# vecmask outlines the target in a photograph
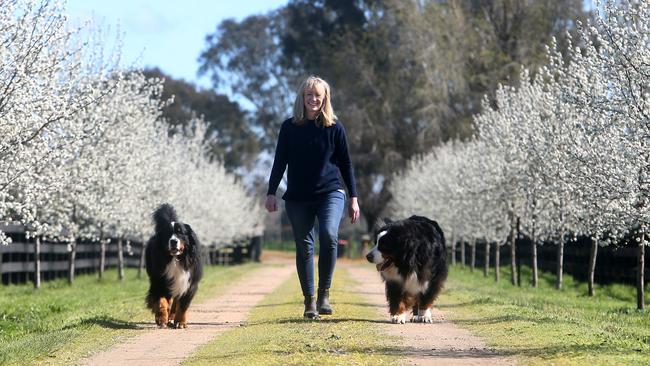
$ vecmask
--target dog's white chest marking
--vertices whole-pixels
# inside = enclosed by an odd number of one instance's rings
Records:
[[[409,275],[404,279],[398,272],[397,267],[393,266],[386,270],[381,272],[382,277],[387,281],[396,282],[402,284],[404,291],[409,294],[414,295],[424,292],[428,286],[428,280],[422,285],[418,280],[418,275],[414,272]]]
[[[397,268],[393,265],[381,272],[381,276],[387,281],[395,282],[399,283],[403,283],[403,279],[402,277],[398,272]]]
[[[178,264],[176,260],[172,260],[167,266],[164,274],[168,282],[170,291],[172,297],[178,297],[184,294],[189,289],[190,283],[190,272],[183,269],[181,265]]]
[[[417,274],[413,271],[406,279],[404,283],[404,291],[410,294],[416,294],[422,292],[423,292],[426,287],[424,287],[419,283]]]

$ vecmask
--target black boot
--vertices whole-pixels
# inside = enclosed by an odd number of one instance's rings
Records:
[[[332,314],[332,310],[331,306],[329,302],[329,289],[319,289],[318,292],[318,296],[316,306],[317,309],[319,314],[324,315],[330,315]]]
[[[304,318],[313,319],[315,319],[319,317],[318,313],[316,309],[316,298],[313,296],[306,296],[304,297],[304,301],[305,309],[303,315]]]

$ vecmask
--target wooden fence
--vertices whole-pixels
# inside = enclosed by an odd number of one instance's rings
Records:
[[[603,284],[608,283],[619,283],[636,284],[636,273],[638,249],[633,243],[628,245],[599,247],[597,256],[594,282]],[[564,273],[569,274],[582,281],[587,281],[589,257],[591,243],[586,237],[564,245]],[[555,273],[557,260],[557,245],[550,243],[546,243],[537,247],[537,256],[538,268],[543,271]],[[525,265],[530,266],[532,262],[532,245],[529,239],[518,239],[516,245],[516,258],[518,265]],[[484,267],[485,241],[478,241],[476,246],[475,265],[479,271]],[[499,246],[500,260],[500,267],[510,267],[510,245]],[[645,283],[650,283],[650,251],[645,250]],[[470,243],[465,242],[465,264],[470,266],[470,254],[471,248]],[[461,252],[460,243],[456,243],[455,250],[456,259],[457,263],[461,263]],[[494,267],[495,246],[493,243],[490,247],[490,267]]]
[[[8,245],[0,245],[0,273],[2,284],[17,284],[35,281],[36,265],[35,254],[36,250],[35,239],[27,239],[23,228],[17,225],[3,225],[2,230],[12,238],[13,242]],[[254,238],[249,241],[243,241],[234,245],[216,247],[212,246],[202,246],[202,257],[206,265],[224,265],[239,264],[251,259],[259,261],[261,243],[259,238]],[[39,263],[41,280],[45,281],[68,276],[70,260],[70,253],[67,243],[57,243],[44,241],[40,245]],[[100,267],[101,247],[98,242],[82,242],[77,242],[74,259],[74,275],[97,272]],[[128,247],[124,240],[124,267],[138,268],[142,265],[141,256],[143,247],[141,242],[131,242]],[[106,247],[104,268],[114,268],[118,266],[118,249],[117,240],[113,239]]]

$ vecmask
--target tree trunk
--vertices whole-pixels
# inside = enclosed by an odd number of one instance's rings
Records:
[[[516,258],[516,278],[517,286],[521,287],[521,259],[518,255]],[[521,218],[517,217],[516,224],[516,231],[517,235],[516,237],[517,239],[521,238],[521,226],[520,219]],[[516,245],[515,248],[516,250]]]
[[[597,240],[592,240],[592,244],[590,252],[588,274],[588,295],[593,297],[595,293],[594,288],[594,280],[596,261],[597,258],[598,242]]]
[[[462,237],[460,242],[461,254],[461,266],[463,266],[464,267],[466,262],[465,261],[465,243],[463,238]]]
[[[537,248],[536,241],[533,240],[532,243],[532,286],[536,288],[537,286],[538,288],[538,277],[537,256]]]
[[[473,272],[475,267],[476,257],[476,245],[478,240],[475,238],[471,246],[470,258],[471,272]]]
[[[68,282],[69,284],[73,284],[75,276],[75,270],[76,248],[76,239],[70,243],[69,261],[68,266]]]
[[[1,250],[0,253],[0,285],[2,285],[2,280],[1,282],[2,276],[3,272],[4,274],[3,267],[3,254]],[[8,279],[9,281],[9,278]]]
[[[500,278],[500,246],[499,242],[495,242],[495,252],[494,256],[495,260],[494,259],[495,275],[495,282],[499,282]]]
[[[145,265],[146,244],[146,241],[143,237],[142,241],[140,258],[138,270],[138,278],[142,278],[143,276],[143,272]]]
[[[40,235],[35,237],[34,256],[34,289],[40,289],[41,285],[41,264],[40,260],[41,248],[41,239]],[[0,260],[2,259],[1,256],[2,255],[0,252]]]
[[[106,239],[102,238],[100,240],[100,258],[99,275],[99,279],[102,279],[105,271],[106,263],[106,257],[107,243]]]
[[[638,255],[637,276],[637,310],[644,310],[645,307],[644,302],[644,272],[645,264],[644,266],[645,244],[645,233],[641,233],[641,239],[639,245]]]
[[[564,244],[564,230],[562,230],[559,242],[557,246],[556,271],[556,287],[558,290],[562,289],[563,279],[563,266]]]
[[[538,276],[537,253],[536,235],[535,230],[535,216],[533,216],[533,222],[531,235],[532,245],[532,287],[537,288],[538,286]]]
[[[517,275],[516,252],[516,224],[514,219],[511,224],[510,243],[510,251],[511,259],[510,263],[511,269],[511,282],[513,286],[517,286]]]
[[[124,279],[124,265],[123,244],[123,239],[120,237],[118,240],[118,279],[121,281],[125,280]]]
[[[456,259],[455,250],[456,244],[455,237],[456,236],[452,235],[451,240],[451,264],[454,265],[456,264]]]
[[[484,277],[488,277],[489,272],[489,268],[490,248],[490,244],[488,240],[486,240],[485,247],[484,266]]]

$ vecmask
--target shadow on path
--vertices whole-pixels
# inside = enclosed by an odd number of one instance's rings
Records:
[[[112,329],[121,329],[144,330],[150,329],[153,327],[153,323],[135,322],[131,322],[125,321],[111,317],[105,316],[97,316],[89,318],[85,318],[74,324],[69,325],[61,329],[64,330],[71,329],[86,325],[95,325],[99,326],[103,328]]]

